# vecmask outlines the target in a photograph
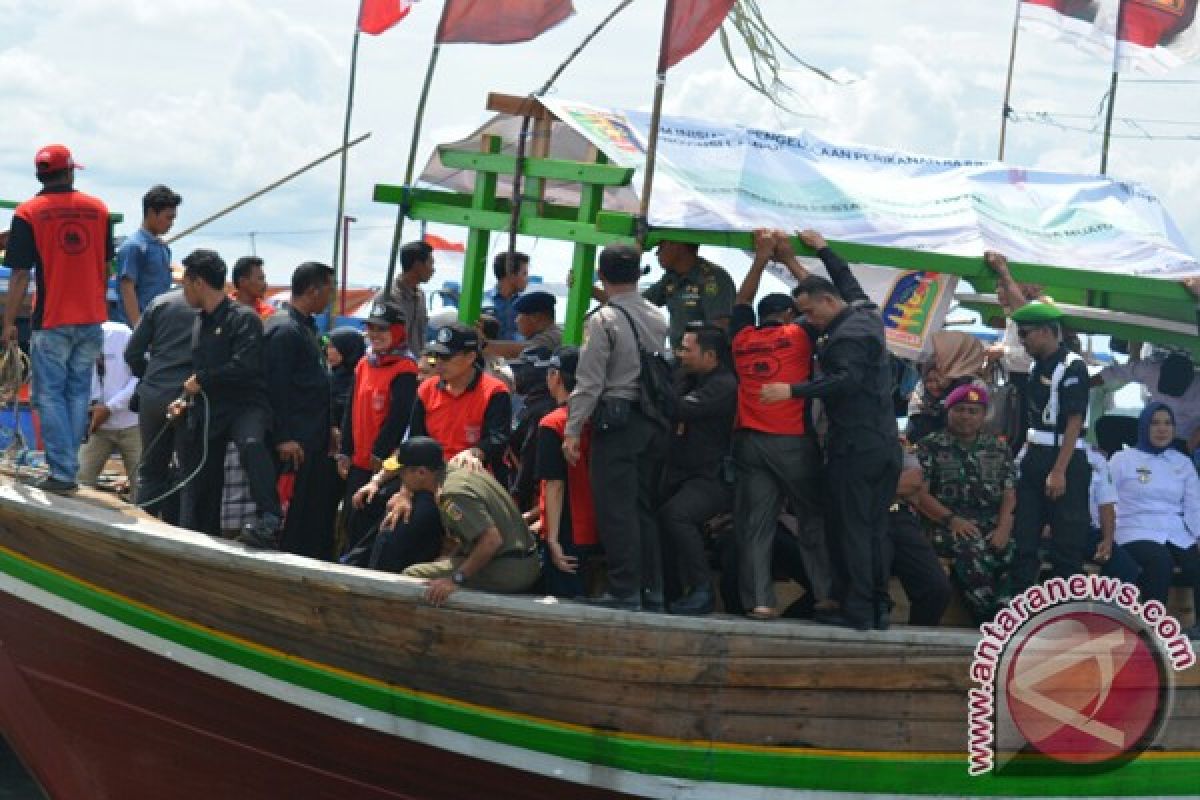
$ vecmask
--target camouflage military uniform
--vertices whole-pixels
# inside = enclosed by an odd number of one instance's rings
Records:
[[[955,538],[945,526],[929,522],[934,546],[940,557],[953,559],[952,580],[960,588],[973,617],[981,622],[991,618],[1011,597],[1011,581],[1009,573],[1015,544],[1011,538],[1003,553],[997,553],[989,546],[987,538],[996,525],[1003,493],[1015,488],[1015,470],[1007,445],[995,436],[981,433],[972,445],[965,447],[948,431],[939,431],[918,442],[918,457],[931,494],[957,516],[975,523],[981,532],[979,537]]]

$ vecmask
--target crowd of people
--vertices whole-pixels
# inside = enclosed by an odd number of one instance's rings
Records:
[[[334,289],[333,269],[315,261],[294,268],[287,303],[268,305],[263,260],[242,257],[230,271],[218,252],[198,248],[182,259],[182,286],[173,289],[170,248],[162,241],[183,199],[164,185],[144,194],[142,226],[114,252],[106,207],[73,187],[77,165],[66,147],[51,144],[34,158],[43,191],[15,211],[5,257],[11,276],[2,334],[11,347],[18,339],[17,316],[32,273],[37,286],[30,336],[33,389],[49,471],[39,488],[63,494],[94,482],[111,454],[121,454],[137,504],[171,523],[254,546],[425,578],[427,600],[438,605],[462,586],[505,593],[539,592],[618,609],[705,616],[716,609],[764,620],[787,615],[867,631],[891,626],[893,575],[907,594],[910,624],[937,625],[955,592],[978,623],[1044,574],[1078,574],[1089,560],[1163,603],[1174,580],[1200,591],[1200,483],[1191,455],[1200,443],[1200,382],[1186,353],[1141,356],[1091,375],[1054,301],[1013,280],[1002,254],[986,254],[1007,319],[1004,339],[990,348],[963,332],[940,331],[922,362],[906,365],[889,353],[883,318],[848,266],[817,231],[755,231],[753,262],[740,286],[692,244],[664,241],[657,250],[663,278],[641,291],[642,252],[631,245],[611,244],[598,255],[597,306],[586,320],[582,347],[564,346],[553,294],[528,290],[530,261],[523,253],[500,253],[493,264],[496,284],[480,324],[430,326],[423,286],[434,274],[434,250],[419,240],[400,249],[401,274],[372,304],[365,328],[317,329]],[[1134,425],[1107,416],[1087,424],[1092,389],[1132,381],[1144,383],[1152,399]],[[792,274],[795,290],[758,297],[763,272],[775,262]],[[828,277],[810,273],[793,250],[796,239],[820,258]],[[800,599],[784,607],[775,591],[781,578],[801,584]],[[109,260],[115,255],[119,289],[115,309],[105,303]],[[900,391],[906,369],[921,376],[910,395]]]

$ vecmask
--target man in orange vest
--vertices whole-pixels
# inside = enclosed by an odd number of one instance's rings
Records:
[[[107,318],[106,296],[107,265],[114,252],[107,208],[102,201],[73,188],[75,169],[80,168],[65,145],[53,144],[42,148],[35,156],[36,174],[44,189],[15,210],[4,264],[12,270],[4,315],[4,343],[17,343],[16,315],[28,287],[31,269],[36,275],[36,301],[32,319],[31,353],[33,376],[33,404],[40,417],[49,475],[37,485],[45,491],[68,493],[77,489],[78,451],[87,428],[92,369],[101,351],[103,337],[101,325]]]

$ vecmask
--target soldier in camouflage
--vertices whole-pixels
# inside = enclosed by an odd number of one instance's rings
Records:
[[[951,578],[961,591],[967,605],[977,624],[989,620],[1012,596],[1010,569],[1014,546],[1011,536],[1015,503],[1015,469],[1005,441],[981,431],[987,411],[988,393],[982,386],[971,384],[958,387],[946,399],[947,429],[930,435],[918,443],[918,455],[929,489],[918,505],[927,520],[935,549],[942,558],[952,559]]]

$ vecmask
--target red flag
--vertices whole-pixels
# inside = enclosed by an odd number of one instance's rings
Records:
[[[574,13],[571,0],[446,0],[436,37],[437,43],[470,43],[503,44],[529,41],[558,24]]]
[[[722,23],[737,0],[674,0],[668,30],[664,41],[662,70],[670,68],[703,46]]]
[[[434,234],[426,233],[423,240],[435,250],[460,253],[465,253],[465,244],[461,242],[455,242]]]
[[[373,35],[381,34],[396,24],[409,13],[413,5],[413,0],[361,0],[358,28],[362,32]]]

